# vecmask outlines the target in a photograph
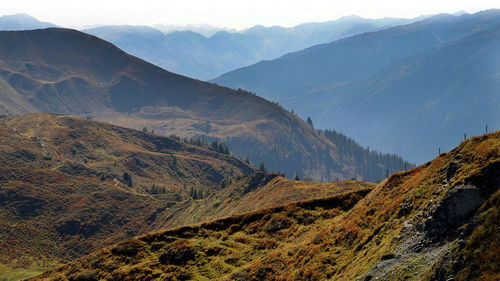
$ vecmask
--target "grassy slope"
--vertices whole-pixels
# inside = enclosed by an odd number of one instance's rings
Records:
[[[499,276],[498,206],[499,201],[500,131],[467,140],[451,152],[441,155],[431,162],[408,171],[395,174],[380,184],[373,190],[356,191],[331,197],[231,217],[213,222],[146,235],[104,249],[35,278],[40,280],[58,278],[62,280],[96,280],[101,277],[110,280],[134,280],[138,279],[179,280],[195,279],[200,280],[326,280],[370,280],[376,278],[387,280],[446,280],[452,276],[457,280],[493,280]],[[453,257],[460,257],[465,262],[457,267]],[[459,197],[472,190],[477,197]],[[478,208],[467,204],[479,198]],[[464,208],[469,212],[460,215]]]
[[[228,187],[217,192],[202,200],[188,201],[181,205],[175,206],[168,210],[164,217],[165,221],[162,225],[164,227],[172,227],[186,225],[247,212],[255,210],[264,209],[293,202],[297,202],[313,198],[318,198],[363,189],[372,188],[376,185],[368,182],[352,181],[328,182],[329,183],[306,182],[290,180],[277,175],[269,174],[265,177],[259,180],[261,175],[257,174],[239,181]]]
[[[29,114],[0,119],[0,280],[31,276],[100,248],[137,235],[170,227],[174,227],[261,208],[275,206],[279,203],[286,203],[373,186],[373,184],[352,181],[346,182],[317,184],[287,180],[277,175],[243,176],[255,172],[254,168],[235,158],[201,147],[191,146],[175,140],[82,118],[48,114]],[[205,199],[193,200],[188,194],[191,188],[203,191]],[[132,187],[127,186],[122,177],[124,172],[130,173],[133,183]],[[157,194],[150,193],[153,184],[160,189],[165,188],[165,193]],[[221,181],[233,177],[234,184],[222,188]],[[273,198],[262,196],[267,193],[272,194]],[[282,198],[273,203],[274,198]]]
[[[155,216],[181,201],[188,199],[187,193],[190,186],[201,189],[208,193],[220,189],[220,181],[225,177],[251,173],[255,170],[240,160],[205,149],[183,144],[174,140],[80,118],[41,114],[30,114],[0,120],[0,230],[0,264],[24,268],[33,265],[48,266],[75,258],[90,251],[132,236],[161,228],[160,222],[155,222]],[[152,195],[148,193],[153,184],[166,190],[164,194]],[[128,187],[121,176],[127,171],[132,177],[133,187]]]

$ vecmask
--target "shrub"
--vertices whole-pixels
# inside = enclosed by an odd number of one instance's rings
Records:
[[[128,187],[132,187],[133,186],[131,176],[126,172],[124,172],[122,177],[125,183]]]
[[[139,241],[133,240],[128,240],[130,241],[125,241],[117,245],[111,249],[112,254],[127,256],[134,256],[138,253],[142,246]]]
[[[267,223],[264,227],[264,230],[269,233],[275,232],[280,230],[283,229],[290,227],[291,223],[291,221],[284,217],[280,217],[276,216],[278,217],[274,217],[270,220]]]
[[[180,243],[167,248],[159,257],[160,263],[165,264],[171,264],[178,265],[185,264],[187,261],[195,259],[196,250],[190,245],[186,243]]]
[[[74,276],[72,276],[68,279],[71,281],[98,281],[99,279],[99,275],[97,271],[92,271],[88,272],[82,272]]]

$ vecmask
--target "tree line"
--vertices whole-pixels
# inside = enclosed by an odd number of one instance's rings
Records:
[[[415,167],[415,164],[407,162],[401,157],[394,154],[386,154],[376,151],[370,151],[369,147],[365,148],[358,144],[355,140],[333,130],[319,130],[319,132],[335,143],[338,149],[339,156],[343,159],[352,159],[357,173],[363,176],[365,180],[374,181],[379,181],[385,178],[389,174],[399,171],[406,170]]]

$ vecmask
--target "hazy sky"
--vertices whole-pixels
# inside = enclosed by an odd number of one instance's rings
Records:
[[[287,0],[207,0],[203,1],[197,0],[160,1],[150,0],[13,0],[4,1],[0,6],[0,15],[19,13],[27,13],[41,20],[67,27],[79,27],[88,25],[107,24],[152,25],[159,23],[181,25],[192,24],[208,24],[220,27],[226,27],[239,29],[259,24],[267,26],[275,25],[290,26],[305,22],[334,20],[339,17],[354,14],[369,18],[392,17],[414,17],[426,14],[445,13],[454,13],[458,11],[474,12],[491,8],[500,8],[500,0],[415,0],[411,1],[401,0],[322,0],[305,0],[301,1]]]

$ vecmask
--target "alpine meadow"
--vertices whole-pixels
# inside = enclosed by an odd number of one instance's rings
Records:
[[[87,281],[155,280],[314,281],[330,280],[361,281],[380,280],[439,281],[500,280],[500,4],[490,0],[397,2],[391,0],[335,2],[323,1],[199,1],[95,1],[30,0],[5,3],[0,8],[0,280]]]

